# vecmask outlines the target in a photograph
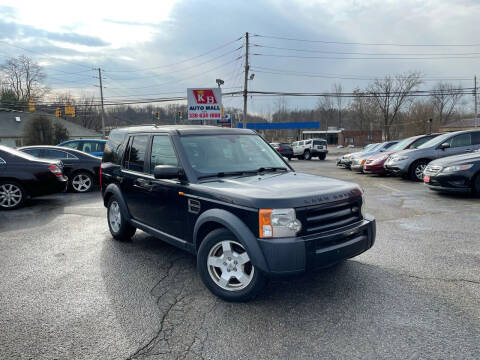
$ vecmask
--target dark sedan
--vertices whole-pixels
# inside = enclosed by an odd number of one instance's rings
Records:
[[[429,163],[424,172],[424,182],[430,189],[439,191],[450,192],[473,192],[480,195],[480,150],[476,152],[447,157],[435,160]]]
[[[55,160],[49,160],[36,158],[32,156],[5,146],[0,146],[0,209],[12,210],[21,207],[27,198],[51,194],[64,191],[67,184],[67,179],[63,174],[61,161]]]
[[[69,179],[69,187],[72,191],[82,193],[90,191],[99,183],[99,171],[101,163],[101,159],[97,157],[78,150],[56,146],[30,146],[19,148],[19,150],[39,158],[50,159],[57,159],[62,161],[63,165],[63,170],[65,174]]]
[[[282,155],[284,157],[289,159],[287,160],[291,160],[293,156],[293,149],[291,145],[286,143],[271,143],[270,145]]]

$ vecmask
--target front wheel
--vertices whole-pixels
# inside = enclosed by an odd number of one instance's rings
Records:
[[[244,247],[232,233],[226,229],[217,229],[208,234],[202,242],[199,249],[197,257],[197,267],[200,277],[207,288],[215,295],[227,301],[236,302],[248,301],[254,298],[263,288],[266,282],[265,276],[252,264],[249,254]]]
[[[427,162],[422,160],[423,161],[418,161],[414,163],[411,167],[410,172],[410,179],[414,181],[423,181],[423,173],[425,169],[427,166]]]
[[[18,183],[14,181],[0,181],[0,209],[9,210],[17,209],[22,206],[25,201],[26,197],[26,193],[23,187]]]
[[[119,201],[116,196],[112,196],[109,200],[107,210],[107,216],[109,228],[112,235],[114,239],[121,241],[125,241],[130,240],[135,233],[137,229],[131,225],[125,218],[122,213],[121,206]]]

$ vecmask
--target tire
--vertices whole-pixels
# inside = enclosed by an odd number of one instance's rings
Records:
[[[325,160],[326,158],[326,154],[322,154],[319,156],[319,160]]]
[[[427,165],[427,161],[421,160],[413,163],[410,168],[409,175],[409,176],[412,181],[416,181],[418,182],[423,181],[423,171]]]
[[[472,182],[472,191],[476,196],[480,196],[480,173],[479,173],[477,174],[476,174]]]
[[[109,200],[107,208],[107,220],[109,228],[111,234],[115,240],[124,241],[129,241],[136,231],[136,228],[131,225],[124,217],[122,213],[120,202],[114,194]]]
[[[291,161],[292,160],[292,156],[288,156],[288,160]]]
[[[20,208],[24,203],[26,199],[27,194],[25,190],[21,184],[15,181],[11,180],[7,180],[5,181],[0,181],[0,209],[5,210],[12,210]]]
[[[231,232],[224,228],[220,228],[209,233],[202,242],[197,255],[197,270],[205,286],[216,296],[224,300],[232,302],[242,302],[251,300],[262,290],[266,283],[266,278],[251,262],[248,254],[241,243]]]
[[[306,150],[303,155],[303,158],[306,160],[311,160],[311,154],[309,150]]]
[[[75,173],[74,173],[71,180],[69,180],[70,189],[74,192],[81,193],[85,193],[91,191],[93,188],[93,178],[91,174],[85,171],[80,171]]]

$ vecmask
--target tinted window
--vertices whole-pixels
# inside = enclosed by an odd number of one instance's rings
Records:
[[[144,171],[145,154],[149,136],[145,135],[136,136],[132,137],[129,143],[128,156],[125,160],[125,168],[133,171],[142,172]]]
[[[451,142],[451,147],[460,147],[467,146],[471,145],[471,137],[470,133],[465,133],[467,134],[463,134],[453,137],[453,138]]]
[[[5,160],[4,161],[1,157],[0,160],[0,164],[5,164],[6,163]]]
[[[108,141],[104,149],[103,158],[103,162],[110,162],[119,165],[121,161],[123,155],[124,145],[124,140],[125,134],[117,131],[112,131],[109,136]]]
[[[89,153],[96,152],[103,152],[105,146],[103,142],[83,142],[81,145],[79,150]]]
[[[385,144],[386,145],[382,148],[384,149],[387,149],[396,144],[398,142],[392,142]]]
[[[42,152],[41,157],[51,159],[64,159],[68,158],[68,156],[66,152],[58,150],[48,149],[43,149]]]
[[[310,141],[306,141],[305,144],[305,145],[309,145],[312,144],[312,140],[308,140]]]
[[[79,143],[78,141],[73,141],[75,142],[70,142],[63,145],[62,146],[74,149],[78,149]]]
[[[315,145],[326,145],[326,141],[320,140],[314,140],[313,143]]]
[[[472,132],[471,135],[471,141],[473,145],[480,145],[480,131],[476,131],[478,132]]]
[[[152,142],[151,157],[150,168],[150,172],[153,173],[153,169],[158,165],[165,165],[178,166],[178,163],[174,149],[169,137],[167,136],[154,136]]]
[[[31,155],[36,157],[40,157],[40,150],[38,149],[26,149],[22,150],[22,151],[27,153]]]

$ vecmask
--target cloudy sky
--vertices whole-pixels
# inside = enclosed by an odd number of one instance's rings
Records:
[[[101,67],[104,72],[105,97],[110,101],[178,96],[185,96],[186,88],[215,86],[215,78],[223,78],[225,92],[239,90],[243,87],[244,33],[251,33],[250,60],[255,79],[249,83],[250,89],[299,92],[329,91],[334,83],[341,83],[345,92],[364,87],[374,78],[409,71],[421,71],[426,79],[422,87],[426,89],[442,79],[463,87],[472,87],[480,58],[480,41],[479,37],[480,1],[456,0],[391,1],[387,0],[291,0],[287,1],[261,0],[168,0],[126,2],[112,1],[21,1],[0,0],[0,61],[23,54],[33,58],[45,67],[48,84],[54,89],[77,95],[85,93],[98,94],[96,73],[91,69]],[[249,109],[256,112],[269,112],[275,109],[275,98],[249,98]],[[316,98],[288,98],[288,108],[304,108],[315,104]],[[241,99],[225,97],[224,105],[241,107]]]

